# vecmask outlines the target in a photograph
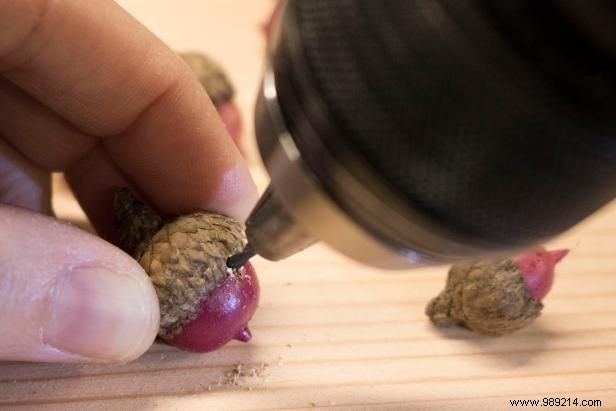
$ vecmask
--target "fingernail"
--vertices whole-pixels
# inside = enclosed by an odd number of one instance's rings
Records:
[[[47,320],[44,324],[43,337],[45,343],[58,350],[99,361],[122,361],[132,359],[146,350],[154,340],[158,326],[158,307],[152,286],[144,275],[143,279],[138,276],[98,267],[89,267],[72,270],[58,285],[53,295]]]

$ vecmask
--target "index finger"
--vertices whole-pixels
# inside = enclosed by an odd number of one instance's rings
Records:
[[[213,105],[189,69],[176,54],[111,0],[80,1],[27,0],[0,3],[0,73],[86,135],[100,137],[113,163],[132,182],[162,211],[177,213],[198,208],[207,208],[240,217],[244,217],[256,198],[256,190],[243,160],[225,129]]]

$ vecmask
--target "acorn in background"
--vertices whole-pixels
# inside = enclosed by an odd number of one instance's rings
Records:
[[[548,251],[541,247],[527,251],[515,257],[498,261],[482,261],[454,264],[449,271],[445,289],[435,298],[430,301],[426,308],[426,313],[436,326],[443,327],[459,325],[484,335],[499,336],[514,332],[528,325],[538,317],[543,307],[542,300],[551,289],[554,277],[554,267],[569,253],[567,249]]]

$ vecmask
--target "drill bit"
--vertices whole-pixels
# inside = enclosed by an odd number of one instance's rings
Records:
[[[228,268],[234,269],[238,269],[244,265],[249,259],[256,255],[256,251],[248,242],[241,252],[240,252],[227,258],[226,263]]]

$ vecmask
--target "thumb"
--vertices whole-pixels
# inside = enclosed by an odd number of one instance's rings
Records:
[[[159,322],[159,306],[152,284],[142,269],[132,258],[110,244],[81,230],[48,217],[12,207],[0,206],[0,359],[61,362],[100,361],[127,361],[136,358],[149,348],[157,333]]]

